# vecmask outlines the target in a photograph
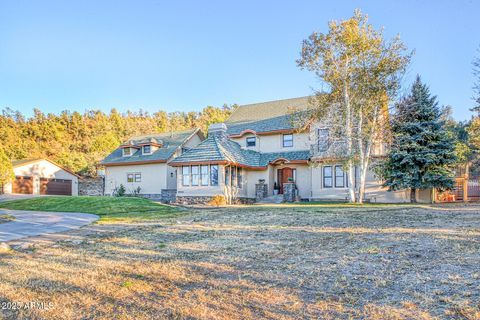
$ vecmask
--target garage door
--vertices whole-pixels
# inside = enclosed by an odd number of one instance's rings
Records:
[[[72,195],[72,181],[70,180],[58,179],[51,179],[41,178],[40,181],[40,194],[45,195]]]
[[[16,176],[12,186],[12,191],[13,193],[22,194],[32,194],[33,192],[33,181],[32,177],[24,177]]]

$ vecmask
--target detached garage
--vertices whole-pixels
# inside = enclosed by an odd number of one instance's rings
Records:
[[[46,159],[32,159],[28,160],[20,160],[12,162],[15,176],[14,182],[5,185],[3,189],[4,193],[24,194],[47,195],[78,195],[78,176],[72,172],[63,168],[56,164]]]

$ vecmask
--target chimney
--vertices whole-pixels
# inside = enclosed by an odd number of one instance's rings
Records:
[[[208,133],[210,136],[210,134],[226,136],[227,128],[228,127],[224,124],[226,123],[213,123],[215,124],[211,124],[208,129]]]

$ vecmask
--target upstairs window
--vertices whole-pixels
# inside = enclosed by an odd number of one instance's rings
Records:
[[[283,147],[293,147],[293,134],[286,134],[284,135],[283,136]]]
[[[132,152],[131,153],[131,148],[123,148],[123,156],[131,156]]]
[[[151,145],[144,145],[143,148],[143,154],[151,154],[152,148],[151,150]]]
[[[256,137],[247,137],[246,140],[246,146],[249,147],[255,147],[256,145]]]

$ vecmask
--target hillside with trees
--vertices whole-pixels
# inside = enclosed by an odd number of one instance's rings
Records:
[[[45,114],[36,108],[32,117],[26,118],[21,112],[8,109],[4,110],[0,116],[0,142],[2,153],[10,160],[41,157],[48,158],[73,171],[85,175],[95,175],[95,165],[122,142],[132,136],[150,133],[158,133],[176,131],[200,127],[205,133],[210,123],[222,122],[230,115],[235,106],[216,107],[208,106],[199,112],[175,112],[169,113],[162,111],[151,114],[143,111],[122,113],[113,108],[108,114],[97,110],[88,111],[84,113],[65,111],[59,114]]]

